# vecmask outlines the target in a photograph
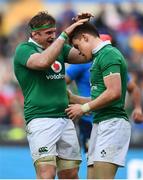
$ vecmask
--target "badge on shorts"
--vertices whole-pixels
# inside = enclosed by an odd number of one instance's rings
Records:
[[[103,149],[101,152],[101,156],[103,159],[106,155],[106,151]]]
[[[46,147],[40,147],[38,151],[39,153],[40,154],[44,154],[48,152],[48,147],[44,146]]]

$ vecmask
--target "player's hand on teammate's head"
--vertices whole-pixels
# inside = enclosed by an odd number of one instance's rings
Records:
[[[84,13],[80,13],[75,17],[72,18],[73,21],[76,22],[82,19],[86,19],[90,20],[91,17],[94,17],[94,15],[90,13],[86,13],[88,12]]]
[[[69,36],[76,27],[85,23],[90,19],[87,18],[85,19],[81,19],[71,25],[64,30],[65,33]]]

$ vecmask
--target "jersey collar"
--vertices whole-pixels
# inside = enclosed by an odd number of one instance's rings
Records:
[[[43,47],[32,39],[33,38],[29,38],[28,42],[31,42],[43,50]]]
[[[106,40],[108,41],[101,42],[96,48],[92,50],[92,54],[95,54],[99,51],[105,46],[109,44],[111,44],[110,40]]]

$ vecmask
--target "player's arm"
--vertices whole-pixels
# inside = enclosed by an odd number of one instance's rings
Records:
[[[61,50],[62,49],[65,42],[66,38],[68,38],[68,35],[66,35],[71,33],[73,29],[79,25],[80,25],[87,21],[89,19],[83,19],[76,22],[70,26],[65,30],[68,33],[67,34],[65,33],[63,32],[57,40],[51,44],[48,48],[41,53],[35,53],[30,56],[28,60],[26,65],[28,68],[40,70],[42,69],[46,69],[50,67],[53,63],[59,54],[60,54]]]
[[[68,75],[66,73],[65,78],[66,84],[70,84],[72,81]]]
[[[26,65],[27,65],[28,68],[35,69],[39,70],[49,68],[51,65],[55,60],[60,53],[61,50],[64,44],[65,41],[66,40],[58,38],[60,39],[57,39],[54,43],[41,53],[35,53],[30,56],[28,60]]]
[[[84,97],[73,94],[69,89],[67,89],[69,101],[70,104],[83,104],[88,102],[92,99],[90,98]],[[72,82],[72,81],[68,75],[66,75],[65,78],[66,83],[69,84]]]
[[[69,108],[66,109],[66,113],[68,114],[69,118],[73,119],[73,120],[80,117],[81,116],[85,113],[87,113],[87,112],[103,108],[104,107],[108,106],[108,104],[114,101],[119,99],[121,96],[121,80],[120,73],[115,73],[108,76],[104,77],[104,82],[106,89],[101,95],[94,100],[91,101],[82,105],[77,104],[73,105],[70,105]]]
[[[132,117],[135,122],[140,123],[138,122],[143,122],[143,116],[141,104],[141,95],[140,90],[136,83],[131,79],[128,83],[127,85],[127,89],[129,93],[130,94],[133,101],[133,104],[134,108],[132,113]]]
[[[101,95],[94,100],[89,103],[90,109],[93,110],[99,109],[104,107],[108,106],[108,104],[116,100],[120,99],[121,95],[121,88],[122,90],[121,84],[121,80],[120,73],[115,73],[113,74],[112,74],[108,76],[104,77],[104,82],[106,89]]]
[[[77,49],[73,47],[72,49],[71,47],[71,49],[68,56],[68,61],[67,59],[68,63],[72,64],[76,64],[85,63],[89,62],[91,60],[87,60],[85,56],[82,55],[79,51],[78,49],[77,51]]]
[[[85,56],[81,54],[79,50],[73,47],[70,51],[69,53],[67,62],[71,64],[77,64],[89,62],[91,60],[87,60]],[[79,22],[84,21],[83,23],[89,21],[90,17],[91,17],[93,16],[89,13],[82,13],[80,14],[76,17],[74,19],[75,23],[73,25]],[[68,27],[65,31],[69,36],[72,31],[69,32]]]
[[[85,63],[89,61],[89,60],[86,59],[85,56],[84,56],[81,54],[80,53],[77,49],[73,48],[72,48],[69,54],[68,61],[68,63],[77,64],[81,63]],[[86,12],[84,13],[80,13],[75,17],[72,19],[74,22],[78,22],[79,20],[87,18],[85,19],[90,20],[90,18],[95,17],[90,13]]]
[[[132,98],[135,109],[136,107],[138,107],[136,108],[141,107],[141,95],[140,90],[136,83],[132,80],[130,80],[127,85],[127,89]]]
[[[66,91],[68,91],[68,95],[70,104],[84,104],[89,102],[90,100],[91,102],[91,98],[79,96],[74,94],[69,90]]]

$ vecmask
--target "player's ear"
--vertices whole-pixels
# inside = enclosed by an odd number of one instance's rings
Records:
[[[38,31],[34,31],[33,33],[32,31],[32,36],[40,35],[40,32]]]
[[[85,41],[88,41],[88,35],[85,33],[83,33],[82,35],[82,39],[83,37]]]

